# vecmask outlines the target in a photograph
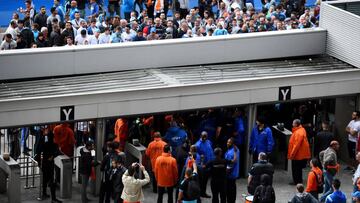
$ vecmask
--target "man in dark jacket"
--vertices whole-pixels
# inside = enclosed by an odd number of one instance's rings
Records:
[[[36,160],[38,160],[41,167],[42,172],[43,176],[42,189],[43,190],[41,199],[45,199],[49,197],[49,196],[46,191],[48,186],[50,187],[52,202],[53,203],[60,203],[62,202],[57,199],[56,198],[56,184],[54,180],[54,170],[55,168],[54,159],[59,153],[57,145],[53,142],[53,135],[51,131],[47,128],[43,129],[43,134],[40,138],[39,143],[36,150],[37,157],[40,158]]]
[[[94,145],[92,141],[88,141],[85,145],[85,147],[80,150],[80,157],[79,168],[79,172],[81,175],[81,185],[82,183],[81,192],[81,198],[83,203],[85,203],[89,201],[88,197],[87,199],[86,191],[89,179],[91,174],[92,166],[96,165],[95,164],[91,153],[92,149],[93,151]]]
[[[50,46],[63,46],[64,44],[64,43],[60,35],[60,27],[58,25],[55,25],[54,24],[53,29],[50,35],[50,41],[49,39]]]
[[[274,172],[274,168],[272,164],[267,162],[267,157],[265,153],[263,152],[261,152],[258,157],[258,159],[259,161],[252,166],[249,172],[248,183],[248,192],[253,195],[255,191],[256,187],[260,185],[260,179],[263,174],[265,174],[269,175],[270,179],[270,184],[272,184],[272,181]]]
[[[23,35],[23,40],[26,42],[27,46],[27,48],[31,48],[33,43],[34,43],[34,35],[32,31],[31,31],[29,27],[26,26],[21,32],[22,37]]]
[[[119,203],[123,203],[123,199],[121,199],[121,195],[124,187],[122,180],[122,177],[126,170],[127,170],[124,166],[123,160],[119,157],[112,161],[112,163],[113,169],[110,178],[113,184],[113,194],[114,202]]]
[[[39,25],[39,29],[43,28],[41,27],[46,27],[47,25],[47,19],[48,17],[46,13],[46,9],[45,6],[41,6],[40,11],[41,12],[37,14],[34,19],[34,23],[37,23]]]
[[[316,146],[315,149],[315,155],[318,156],[320,152],[326,149],[330,144],[333,139],[334,141],[334,135],[329,129],[329,122],[327,121],[323,121],[322,124],[322,131],[318,132],[315,137],[315,141],[314,146]]]
[[[61,38],[63,42],[63,44],[66,44],[66,40],[68,36],[69,38],[69,36],[73,39],[75,39],[74,28],[73,30],[72,24],[69,20],[68,22],[66,22],[65,26],[65,30],[63,30],[63,32],[61,34]]]
[[[226,170],[228,162],[228,161],[222,158],[222,152],[221,148],[215,148],[214,152],[215,156],[215,159],[211,161],[207,164],[207,168],[210,168],[210,173],[211,181],[210,186],[211,184],[212,198],[212,202],[214,203],[218,203],[219,201],[219,194],[221,203],[225,203],[226,201]]]

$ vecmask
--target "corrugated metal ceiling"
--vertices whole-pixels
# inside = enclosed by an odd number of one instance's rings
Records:
[[[293,59],[281,59],[268,61],[235,63],[230,64],[195,66],[138,70],[124,71],[120,72],[96,74],[66,77],[61,77],[46,79],[41,79],[19,82],[5,82],[0,84],[0,100],[21,98],[23,99],[42,96],[59,96],[67,94],[75,94],[94,93],[104,91],[125,91],[138,90],[150,88],[164,88],[176,85],[188,85],[205,84],[213,82],[223,82],[275,76],[281,76],[312,73],[318,73],[354,69],[354,67],[336,59],[326,56],[321,57]]]

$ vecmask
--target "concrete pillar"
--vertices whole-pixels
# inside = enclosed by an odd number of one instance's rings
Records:
[[[11,203],[20,203],[21,201],[21,192],[20,171],[20,167],[18,163],[13,159],[10,156],[10,160],[6,161],[3,159],[3,155],[1,153],[0,158],[0,168],[3,172],[1,173],[2,177],[1,180],[4,181],[5,179],[5,182],[0,182],[0,187],[2,191],[6,191],[6,185],[7,185],[7,192],[8,200]],[[9,177],[8,178],[8,184],[7,184],[6,183],[6,178],[5,176]]]
[[[95,160],[100,161],[102,161],[103,157],[102,148],[104,146],[104,142],[106,129],[106,120],[102,118],[100,118],[96,120],[96,149]],[[96,174],[95,191],[95,195],[99,195],[101,182],[102,175],[100,169],[100,167],[96,167]]]
[[[349,160],[347,145],[348,136],[345,130],[346,127],[350,121],[352,112],[356,110],[357,103],[356,99],[357,100],[355,96],[350,96],[348,97],[342,97],[336,98],[335,109],[335,128],[334,135],[335,133],[335,138],[339,141],[340,145],[339,155],[340,159],[347,161]]]
[[[248,174],[248,171],[251,165],[251,157],[248,153],[248,148],[249,150],[251,132],[254,125],[255,125],[257,112],[257,105],[255,104],[252,104],[248,105],[248,120],[247,133],[248,133],[246,138],[246,142],[245,159],[246,159],[245,166],[245,174]]]

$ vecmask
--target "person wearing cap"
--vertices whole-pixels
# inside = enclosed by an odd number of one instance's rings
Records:
[[[339,165],[337,160],[337,156],[336,152],[338,151],[340,146],[338,142],[334,140],[335,141],[331,141],[330,146],[325,150],[321,152],[320,153],[319,157],[320,157],[321,164],[323,165],[324,187],[324,191],[322,196],[320,197],[320,201],[323,202],[327,197],[329,195],[333,192],[333,187],[332,189],[331,185],[335,176],[339,170]]]
[[[85,203],[89,201],[89,199],[87,197],[86,191],[88,184],[89,179],[91,174],[92,168],[92,167],[97,165],[97,162],[94,161],[91,151],[94,149],[94,143],[91,141],[87,141],[84,147],[80,149],[79,171],[79,172],[81,176],[81,186],[82,184],[81,191],[81,199],[82,203]]]
[[[11,34],[7,33],[6,35],[5,33],[5,37],[0,46],[1,51],[2,50],[6,50],[15,49],[17,45],[16,42],[17,41],[14,41]]]
[[[252,155],[253,164],[257,162],[259,153],[263,152],[267,154],[271,154],[272,151],[274,146],[274,142],[271,129],[265,124],[265,117],[263,116],[259,116],[256,121],[256,125],[252,130],[250,140],[249,150],[249,154]]]
[[[201,134],[200,138],[195,144],[195,145],[200,156],[201,161],[201,165],[199,169],[200,170],[201,170],[200,182],[201,194],[202,197],[210,198],[211,196],[206,193],[206,188],[209,175],[208,171],[206,169],[206,165],[215,158],[213,150],[211,141],[207,139],[207,135],[208,135],[206,131],[202,131]]]
[[[159,35],[156,34],[156,28],[155,27],[151,27],[150,29],[150,33],[147,37],[148,42],[149,41],[154,40],[159,40],[160,39]]]

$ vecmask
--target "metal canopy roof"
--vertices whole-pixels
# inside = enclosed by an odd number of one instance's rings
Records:
[[[18,126],[45,123],[59,122],[63,114],[61,109],[70,106],[74,108],[74,120],[82,120],[140,114],[186,110],[211,107],[250,104],[257,104],[267,102],[279,102],[280,98],[280,88],[291,87],[290,100],[356,94],[360,93],[360,70],[339,60],[326,56],[318,56],[311,59],[307,57],[294,59],[281,59],[264,61],[224,64],[133,70],[109,73],[37,79],[22,81],[3,82],[0,86],[0,127]]]
[[[111,73],[95,74],[78,76],[50,78],[51,79],[41,79],[18,82],[4,82],[0,84],[0,101],[9,101],[29,99],[49,97],[57,97],[90,94],[97,94],[103,92],[116,92],[140,90],[158,88],[164,88],[174,86],[189,86],[199,84],[218,83],[241,80],[247,80],[256,78],[286,76],[287,75],[310,74],[334,71],[350,70],[355,68],[336,59],[327,56],[321,57],[293,59],[287,59],[257,62],[250,62],[215,65],[193,66],[167,68],[149,69],[124,71]]]

